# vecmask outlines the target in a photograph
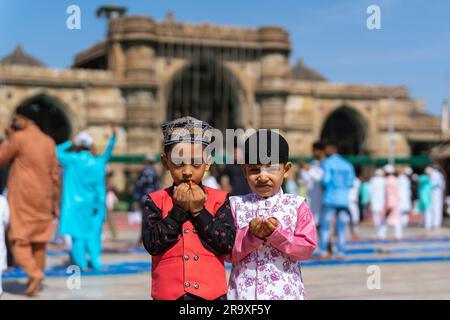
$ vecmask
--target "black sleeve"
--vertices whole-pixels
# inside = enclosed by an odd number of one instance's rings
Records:
[[[206,208],[203,208],[199,215],[190,219],[196,229],[203,246],[217,256],[225,255],[231,252],[234,245],[236,230],[234,221],[228,197],[226,200],[216,213],[214,217],[208,212]]]
[[[183,223],[184,223],[188,220],[190,215],[178,206],[174,206],[165,219],[163,219],[161,210],[157,207],[150,197],[147,197],[142,225],[142,234],[143,244],[146,250],[152,255],[159,255],[163,253],[177,242],[181,233]]]

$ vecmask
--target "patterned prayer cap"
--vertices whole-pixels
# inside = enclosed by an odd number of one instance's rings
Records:
[[[212,135],[212,127],[208,123],[189,116],[185,117],[179,118],[178,119],[164,123],[161,127],[163,133],[164,139],[164,146],[182,142],[197,143],[205,145],[209,145],[211,143]]]

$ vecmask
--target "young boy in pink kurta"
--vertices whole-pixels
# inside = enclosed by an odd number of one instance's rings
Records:
[[[304,289],[299,261],[308,259],[316,248],[317,239],[316,228],[313,215],[304,198],[290,194],[284,194],[281,188],[283,180],[288,176],[292,166],[288,159],[289,148],[285,139],[273,131],[267,130],[260,130],[248,138],[245,145],[246,161],[243,166],[243,170],[253,193],[243,196],[230,197],[231,208],[236,220],[237,232],[235,243],[230,259],[233,264],[229,284],[228,299],[247,300],[296,300],[305,299]],[[259,157],[270,157],[269,164],[263,164]],[[253,155],[259,155],[256,159],[252,159]]]

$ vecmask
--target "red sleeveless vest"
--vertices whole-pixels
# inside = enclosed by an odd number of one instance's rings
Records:
[[[161,300],[175,300],[187,293],[195,295],[208,300],[213,300],[227,293],[227,288],[226,275],[223,257],[218,257],[208,250],[203,246],[192,223],[189,220],[182,225],[182,232],[177,243],[168,250],[162,254],[157,256],[152,256],[152,290],[151,294],[154,299]],[[227,193],[223,191],[204,186],[203,188],[207,191],[208,197],[205,203],[205,208],[214,216],[217,211],[222,205],[226,199]],[[155,204],[162,212],[162,217],[165,218],[173,206],[169,188],[154,192],[149,195]]]

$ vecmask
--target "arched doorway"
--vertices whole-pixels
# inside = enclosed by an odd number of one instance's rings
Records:
[[[58,144],[68,140],[71,134],[71,126],[69,120],[62,110],[64,108],[60,102],[53,98],[45,94],[40,94],[23,102],[20,106],[31,107],[34,105],[38,105],[40,110],[36,119],[36,123],[41,129],[45,133],[52,137],[56,144]]]
[[[321,141],[335,141],[338,145],[340,154],[349,155],[361,155],[366,153],[364,149],[365,134],[364,121],[357,111],[347,106],[343,106],[334,111],[329,115],[324,124],[321,135]]]
[[[237,128],[241,126],[239,114],[241,108],[240,103],[240,84],[233,74],[220,63],[212,57],[203,57],[191,63],[176,74],[169,85],[167,93],[167,119],[173,119],[185,116],[191,116],[206,121],[215,128],[219,129],[223,132],[228,128]]]

